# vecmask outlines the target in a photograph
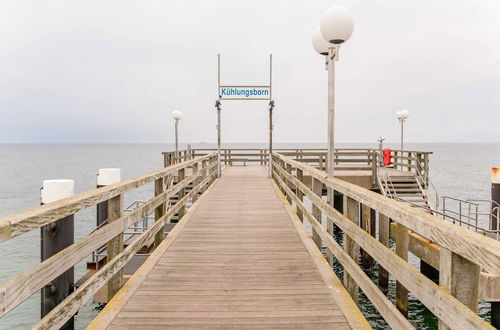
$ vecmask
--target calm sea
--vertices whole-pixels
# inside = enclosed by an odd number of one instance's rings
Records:
[[[39,190],[44,179],[75,179],[76,194],[95,188],[97,169],[102,168],[117,167],[122,169],[122,180],[162,167],[161,151],[172,150],[172,145],[158,144],[0,144],[0,217],[39,205]],[[431,177],[441,194],[462,198],[489,199],[490,189],[490,167],[500,166],[500,144],[407,144],[407,149],[433,151],[430,161]],[[37,230],[0,244],[0,282],[4,283],[23,271],[37,264],[40,260],[39,231]],[[40,307],[40,296],[36,294],[0,320],[0,329],[24,329],[30,327],[39,319]],[[75,220],[76,239],[83,237],[95,228],[95,208],[90,208],[77,214]],[[410,316],[419,328],[435,328],[436,324],[431,320],[421,305],[410,302]],[[84,328],[96,313],[94,303],[88,303],[76,317],[76,325],[78,329]],[[153,195],[153,187],[149,185],[124,196],[126,205],[136,200],[147,199]],[[275,144],[276,148],[311,147],[325,147],[321,144]],[[370,316],[373,326],[383,327],[383,323],[378,322],[368,303],[362,306]],[[266,144],[229,144],[224,147],[266,147]],[[339,144],[339,147],[377,147],[376,144]],[[78,279],[86,269],[83,261],[75,267]],[[192,144],[193,147],[208,148],[215,146],[210,144]],[[482,313],[487,317],[487,308],[483,307]],[[398,147],[388,143],[387,147]]]

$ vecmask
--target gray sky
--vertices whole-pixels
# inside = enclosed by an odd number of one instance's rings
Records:
[[[374,142],[379,135],[387,136],[389,141],[399,140],[399,128],[394,113],[405,107],[412,113],[406,125],[407,141],[415,142],[500,142],[497,126],[500,121],[500,0],[410,1],[406,0],[358,1],[213,1],[45,1],[5,0],[0,3],[0,143],[21,142],[173,142],[173,123],[169,113],[178,107],[185,114],[180,124],[183,142],[214,142],[216,136],[214,102],[217,96],[217,52],[222,56],[222,82],[226,84],[263,84],[268,80],[268,55],[271,51],[274,57],[275,141],[280,142],[326,142],[327,80],[323,58],[315,53],[311,45],[311,34],[325,10],[333,5],[344,5],[352,11],[355,19],[354,35],[342,48],[336,74],[336,142]],[[263,142],[267,140],[267,101],[224,101],[223,106],[223,141],[228,142]]]

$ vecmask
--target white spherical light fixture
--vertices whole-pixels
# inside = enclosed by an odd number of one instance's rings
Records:
[[[353,17],[350,11],[344,7],[335,6],[328,9],[322,16],[320,20],[320,29],[323,36],[325,40],[333,44],[339,44],[343,43],[349,39],[352,34],[354,25],[353,21]]]
[[[313,31],[312,38],[312,42],[313,46],[316,51],[317,52],[322,55],[328,55],[331,44],[325,40],[322,34],[319,26]]]
[[[183,114],[178,110],[176,110],[172,112],[172,118],[176,120],[180,120],[181,119]]]
[[[409,111],[405,109],[406,110],[403,110],[396,112],[396,118],[399,119],[407,119],[409,116]]]

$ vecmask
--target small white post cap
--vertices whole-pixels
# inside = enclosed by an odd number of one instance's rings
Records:
[[[498,167],[494,167],[491,169],[492,177],[491,182],[495,184],[499,184],[500,182],[500,168]]]
[[[59,179],[57,180],[44,180],[42,186],[40,193],[41,203],[45,204],[69,197],[74,195],[74,187],[75,183],[74,180]]]
[[[100,169],[98,170],[97,179],[97,185],[99,186],[103,186],[117,183],[121,181],[121,172],[120,168],[103,168],[105,169]]]

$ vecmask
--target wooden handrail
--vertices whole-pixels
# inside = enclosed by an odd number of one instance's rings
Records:
[[[146,231],[142,233],[140,237],[94,274],[76,290],[57,306],[34,326],[33,329],[50,329],[59,328],[91,298],[117,271],[125,266],[132,258],[135,253],[142,247],[143,243],[154,237],[157,232],[162,229],[165,225],[181,208],[185,206],[186,202],[197,194],[202,188],[205,185],[216,176],[216,172],[212,171],[204,180],[200,182],[187,194],[180,200],[150,227]],[[184,182],[191,183],[201,175],[196,175],[184,180]],[[217,164],[213,164],[206,169],[214,168]]]
[[[177,212],[181,217],[180,210],[184,208],[187,201],[196,199],[198,192],[203,192],[207,185],[211,184],[216,178],[217,154],[213,154],[194,159],[115,184],[97,189],[0,219],[3,223],[4,236],[5,240],[64,217],[75,212],[156,180],[162,180],[176,172],[182,172],[189,167],[193,167],[193,172],[188,178],[181,178],[181,181],[158,194],[143,205],[103,226],[56,254],[22,273],[0,286],[0,317],[6,314],[43,287],[72,267],[96,250],[125,231],[129,227],[152,213],[172,197],[180,195],[188,185],[193,185],[193,189],[179,200],[174,206],[168,209],[166,214],[157,219],[154,225],[141,234],[139,238],[113,258],[108,258],[106,266],[87,280],[84,285],[67,298],[61,307],[57,307],[43,319],[48,320],[42,328],[55,328],[54,321],[58,325],[62,325],[95,293],[123,267],[142,246],[144,242],[153,237]],[[17,219],[12,223],[8,220]],[[197,166],[200,162],[204,166]]]
[[[63,199],[4,217],[0,218],[0,242],[4,242],[22,234],[41,227],[96,204],[110,199],[119,195],[176,172],[180,169],[188,167],[195,163],[214,157],[213,153],[199,158],[189,160],[183,163],[178,164],[114,184],[109,185]]]
[[[466,229],[445,222],[441,219],[381,195],[369,190],[339,179],[331,178],[327,178],[326,172],[318,170],[315,168],[288,158],[282,155],[276,153],[272,155],[286,163],[291,164],[293,168],[298,168],[324,183],[326,187],[332,189],[352,198],[367,206],[380,212],[395,221],[400,223],[414,232],[472,261],[481,266],[491,273],[500,274],[500,242],[490,239]]]
[[[318,216],[314,216],[315,208],[319,210],[319,218],[322,212],[343,230],[344,234],[367,253],[382,267],[390,273],[408,290],[434,313],[441,322],[454,328],[468,329],[493,328],[460,299],[449,293],[453,288],[445,287],[452,282],[444,281],[440,287],[426,277],[346,216],[340,213],[322,199],[314,189],[316,182],[343,194],[346,198],[356,202],[359,208],[361,204],[378,211],[380,215],[389,217],[407,231],[407,228],[418,234],[427,238],[440,245],[442,252],[465,257],[465,266],[472,262],[483,267],[491,273],[499,274],[500,260],[500,243],[462,228],[448,224],[440,219],[365,189],[338,179],[328,178],[324,172],[276,153],[273,160],[273,177],[280,187],[297,208],[297,213],[307,218],[313,228],[313,233],[319,236],[344,267],[344,275],[355,281],[390,325],[394,328],[407,328],[408,324],[402,319],[402,315],[363,272],[357,263],[355,255],[350,255],[347,245],[344,251],[328,232],[323,229]],[[313,190],[306,186],[300,178],[306,173],[313,177]],[[479,267],[476,267],[478,277],[473,274],[467,274],[477,282],[467,284],[473,285],[476,292],[479,285]],[[302,196],[306,196],[313,204],[312,213],[303,205]],[[449,274],[444,270],[443,275],[455,279],[457,274]],[[293,169],[297,170],[297,177],[292,175]],[[465,300],[472,300],[469,296]]]

